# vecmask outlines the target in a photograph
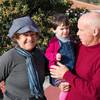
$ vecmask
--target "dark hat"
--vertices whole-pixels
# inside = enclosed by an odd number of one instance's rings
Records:
[[[14,20],[13,21],[11,28],[10,27],[8,35],[11,39],[14,34],[15,33],[20,33],[18,34],[24,33],[30,31],[39,33],[40,32],[39,29],[33,20],[28,16],[24,17],[18,18]]]

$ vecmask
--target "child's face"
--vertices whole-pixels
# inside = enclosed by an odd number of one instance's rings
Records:
[[[57,26],[56,30],[54,30],[54,34],[55,33],[61,37],[64,38],[68,37],[69,33],[69,26],[66,26],[61,25]]]

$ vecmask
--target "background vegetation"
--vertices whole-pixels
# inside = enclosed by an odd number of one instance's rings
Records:
[[[38,46],[44,50],[46,50],[45,49],[50,38],[53,35],[51,31],[50,32],[49,21],[50,19],[53,14],[53,13],[58,12],[64,13],[69,17],[71,24],[71,35],[75,37],[73,38],[76,38],[75,34],[77,30],[77,21],[79,17],[80,16],[88,10],[84,9],[78,9],[80,8],[73,9],[71,8],[72,2],[68,0],[69,1],[63,0],[2,0],[0,3],[0,55],[6,51],[13,46],[9,38],[7,37],[8,31],[11,25],[13,19],[15,19],[15,18],[28,15],[32,17],[33,20],[37,23],[41,30],[41,37],[38,43]]]

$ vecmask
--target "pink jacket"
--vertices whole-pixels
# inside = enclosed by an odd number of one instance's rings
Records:
[[[55,64],[56,62],[56,54],[57,54],[60,47],[58,39],[55,37],[51,38],[51,39],[47,48],[46,51],[45,55],[49,61],[49,69],[50,67],[50,66]]]

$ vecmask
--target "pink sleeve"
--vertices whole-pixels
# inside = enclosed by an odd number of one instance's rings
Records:
[[[56,57],[55,48],[55,44],[50,42],[47,49],[46,50],[45,57],[46,55],[46,57],[49,61],[49,69],[51,65],[55,64],[56,60],[55,55]]]

